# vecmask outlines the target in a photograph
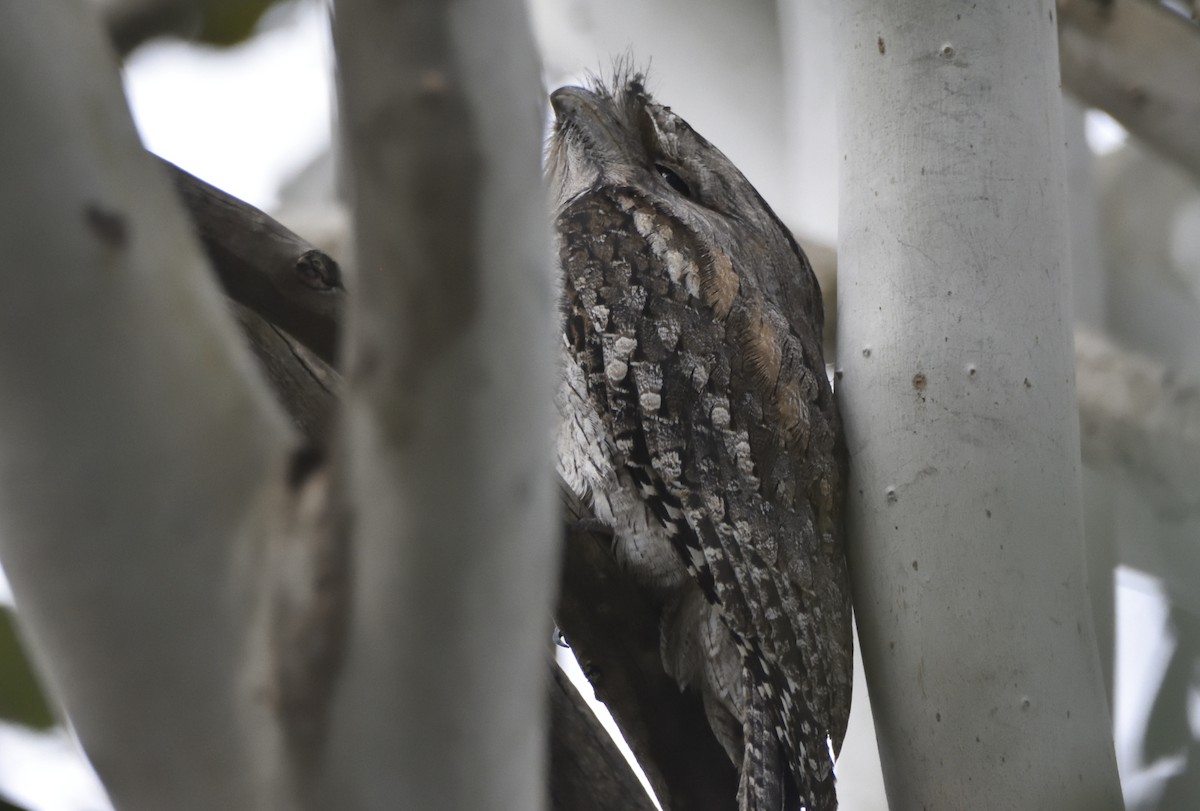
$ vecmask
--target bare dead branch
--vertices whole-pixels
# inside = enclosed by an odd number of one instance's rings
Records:
[[[290,335],[241,303],[230,300],[232,310],[252,351],[260,363],[263,374],[300,433],[314,446],[324,448],[342,385],[340,375]]]
[[[1147,0],[1057,0],[1061,74],[1064,87],[1084,102],[1105,111],[1162,155],[1200,176],[1200,94],[1200,29],[1185,18]]]
[[[738,785],[737,772],[709,728],[699,695],[692,691],[682,692],[663,668],[659,639],[661,607],[648,599],[648,593],[620,568],[611,553],[611,537],[590,528],[595,522],[589,509],[564,485],[559,488],[567,525],[556,619],[598,696],[608,707],[665,809],[733,809]]]
[[[627,809],[631,811],[652,811],[653,804],[607,733],[600,725],[575,688],[556,664],[551,663],[549,690],[551,713],[550,736],[550,798],[552,811],[607,811],[611,809]]]
[[[335,362],[337,339],[346,296],[337,262],[261,211],[199,179],[160,157],[159,162],[171,175],[210,260],[229,296],[296,338],[329,365]]]

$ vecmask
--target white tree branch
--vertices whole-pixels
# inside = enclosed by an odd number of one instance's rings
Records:
[[[1200,71],[1200,28],[1156,3],[1145,0],[1058,0],[1059,38],[1062,81],[1066,89],[1087,104],[1106,111],[1154,149],[1200,177],[1200,90],[1196,78]]]
[[[543,115],[536,56],[521,0],[418,1],[342,0],[335,8],[334,24],[358,250],[348,326],[343,432],[354,537],[352,607],[346,658],[315,802],[322,808],[541,808],[545,792],[544,673],[558,536],[552,475],[553,299],[539,164]]]
[[[1117,348],[1092,331],[1078,329],[1075,338],[1083,459],[1096,467],[1120,467],[1165,518],[1179,518],[1200,513],[1200,382],[1175,378],[1166,367],[1150,358]]]
[[[120,808],[242,808],[252,805],[252,739],[244,733],[258,712],[239,669],[254,572],[239,568],[271,509],[267,486],[291,435],[242,346],[162,169],[143,152],[121,95],[115,60],[88,9],[78,2],[7,3],[0,15],[0,101],[6,118],[0,136],[0,246],[0,376],[0,550],[38,661],[63,700],[97,769]]]

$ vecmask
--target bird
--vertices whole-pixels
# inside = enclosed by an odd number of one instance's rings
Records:
[[[554,117],[545,158],[559,271],[562,369],[558,394],[557,472],[613,535],[613,551],[621,564],[665,605],[660,633],[664,667],[683,688],[699,690],[710,727],[739,771],[737,805],[741,811],[831,811],[838,806],[832,765],[846,732],[851,696],[853,651],[850,592],[842,524],[846,452],[837,407],[822,353],[823,309],[817,278],[791,233],[732,162],[674,111],[651,98],[644,73],[621,68],[610,78],[556,89],[550,99]]]

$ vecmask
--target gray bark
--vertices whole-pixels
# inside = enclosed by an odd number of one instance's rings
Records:
[[[652,811],[654,805],[607,732],[598,722],[573,685],[558,666],[552,664],[549,682],[551,707],[550,744],[550,807],[556,811],[609,811],[614,808],[632,811]]]
[[[337,340],[346,297],[339,264],[264,213],[205,182],[165,160],[159,159],[190,213],[197,234],[214,269],[227,293],[277,326],[283,328],[328,363],[334,363]]]

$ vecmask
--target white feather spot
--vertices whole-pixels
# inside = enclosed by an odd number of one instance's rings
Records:
[[[647,412],[656,413],[661,409],[661,397],[658,393],[650,392],[640,393],[639,401],[642,409]]]
[[[654,467],[666,480],[676,480],[680,478],[682,474],[680,455],[674,451],[668,451],[661,454],[654,459]]]
[[[737,442],[734,449],[739,471],[748,477],[753,477],[754,469],[749,443],[746,439],[742,439]]]
[[[700,298],[699,274],[694,263],[689,262],[686,266],[684,278],[685,288],[691,297],[696,298]]]
[[[685,272],[689,265],[682,254],[676,250],[667,250],[665,259],[668,276],[671,281],[678,284],[683,282]]]
[[[665,348],[669,350],[674,349],[679,340],[680,334],[680,329],[678,323],[672,319],[662,324],[657,327],[657,333]]]
[[[637,343],[636,339],[626,336],[619,336],[613,344],[613,352],[616,357],[627,359],[637,347]]]
[[[615,359],[608,362],[605,367],[605,372],[608,379],[614,383],[618,383],[625,379],[628,372],[628,365],[625,361]]]
[[[633,220],[635,228],[640,235],[647,238],[654,230],[654,220],[651,214],[645,211],[636,211],[633,216]]]

